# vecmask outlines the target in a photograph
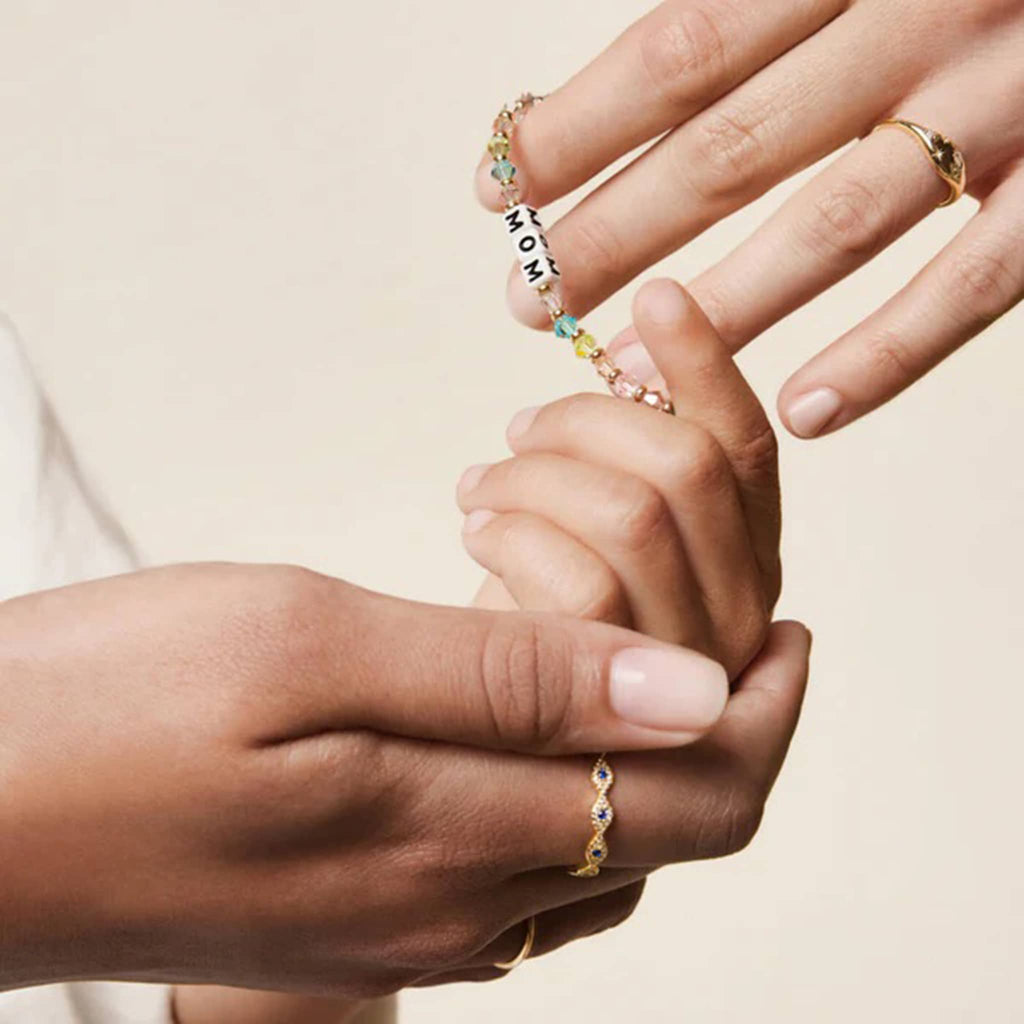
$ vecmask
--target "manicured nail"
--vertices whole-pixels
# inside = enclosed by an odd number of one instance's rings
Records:
[[[463,534],[471,534],[477,532],[497,517],[494,511],[483,509],[471,511],[466,517],[463,524]]]
[[[817,436],[836,416],[842,408],[842,398],[838,392],[828,387],[823,387],[804,394],[791,402],[787,411],[787,421],[793,433],[802,438],[811,438]]]
[[[626,648],[612,658],[610,670],[610,703],[615,713],[626,722],[653,729],[686,733],[704,732],[720,718],[728,698],[728,679],[723,667],[705,656],[683,648]]]
[[[491,468],[491,464],[478,464],[470,467],[463,473],[457,485],[457,493],[460,498],[467,495],[474,490],[487,471]]]
[[[660,280],[649,284],[644,288],[640,308],[647,318],[655,323],[666,325],[677,323],[689,314],[689,303],[685,292],[674,281]]]
[[[637,341],[623,347],[614,354],[614,358],[619,366],[624,372],[633,376],[643,382],[651,381],[657,374],[657,370],[647,350],[643,344]]]
[[[522,410],[515,415],[509,424],[506,431],[506,437],[510,444],[517,440],[527,432],[540,410],[539,406],[537,407],[530,407]]]

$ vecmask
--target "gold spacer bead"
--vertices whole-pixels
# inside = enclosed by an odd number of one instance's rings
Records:
[[[594,362],[595,362],[603,356],[605,355],[605,351],[601,347],[597,348],[590,354],[589,359]]]
[[[617,380],[622,375],[623,371],[619,367],[614,367],[604,379],[610,384]]]
[[[549,311],[549,314],[552,320],[553,321],[564,315],[565,315],[565,310],[560,307],[553,311]]]
[[[544,294],[550,290],[550,285],[546,283],[541,285],[537,289],[538,294]]]
[[[587,332],[582,327],[578,325],[576,329],[570,337],[570,340],[574,341]]]
[[[646,387],[639,384],[633,396],[634,401],[638,403],[642,402],[647,392]]]

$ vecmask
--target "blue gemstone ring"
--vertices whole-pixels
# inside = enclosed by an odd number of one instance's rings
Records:
[[[601,865],[608,859],[608,848],[605,836],[614,819],[614,811],[607,795],[614,781],[614,774],[605,754],[601,754],[594,763],[590,775],[590,780],[597,793],[597,798],[590,809],[590,819],[592,834],[585,848],[584,863],[568,871],[575,877],[594,877],[599,874]]]

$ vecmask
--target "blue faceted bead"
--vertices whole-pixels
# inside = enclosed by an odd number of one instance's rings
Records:
[[[516,174],[516,168],[511,162],[506,159],[496,161],[491,171],[491,176],[500,181],[513,179]]]
[[[592,854],[595,858],[599,858],[603,855],[601,849],[592,849]]]
[[[598,815],[599,820],[605,820],[607,817],[607,811],[601,811]]]
[[[602,770],[598,772],[598,778],[602,780],[606,779],[608,776],[606,770]]]
[[[557,335],[562,338],[572,338],[577,329],[577,319],[567,314],[563,314],[556,319],[554,323],[554,330]]]

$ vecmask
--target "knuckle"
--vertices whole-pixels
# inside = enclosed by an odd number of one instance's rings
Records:
[[[618,542],[629,552],[640,552],[649,548],[653,541],[672,521],[671,511],[662,495],[654,488],[642,481],[638,480],[631,484],[632,493],[624,496],[617,534]]]
[[[743,850],[751,843],[759,828],[763,817],[764,803],[762,795],[751,784],[733,781],[724,792],[716,791],[705,802],[694,844],[695,859],[711,859],[733,855]]]
[[[572,664],[572,654],[568,638],[553,628],[542,628],[540,622],[527,616],[501,616],[491,628],[483,645],[480,672],[483,695],[496,739],[505,747],[547,750],[565,733],[572,711],[571,689],[564,684],[565,667]]]
[[[723,37],[713,17],[704,9],[690,0],[671,0],[662,5],[653,15],[640,40],[642,64],[656,92],[674,105],[693,100],[707,88],[709,81],[725,63],[725,47]]]
[[[554,433],[569,436],[579,432],[584,432],[591,428],[595,414],[600,414],[599,403],[606,401],[604,396],[591,393],[578,393],[555,401],[545,408],[544,415],[549,422]]]
[[[908,347],[896,336],[887,330],[868,338],[865,347],[865,354],[868,366],[869,379],[877,383],[878,390],[900,389],[916,378],[915,361]]]
[[[738,472],[746,477],[762,477],[767,474],[773,475],[777,474],[779,451],[777,437],[769,421],[762,419],[754,430],[730,449],[731,456]]]
[[[625,593],[619,579],[611,569],[603,564],[584,586],[584,593],[579,599],[572,613],[577,617],[593,621],[616,623],[624,621],[627,604]]]
[[[494,939],[494,929],[486,926],[479,920],[469,917],[451,919],[433,930],[430,940],[420,954],[419,966],[429,969],[441,969],[459,965],[470,959]]]
[[[770,625],[770,616],[760,586],[750,586],[747,592],[740,599],[740,609],[732,620],[732,626],[723,645],[729,652],[726,658],[730,678],[735,678],[746,668],[762,648],[766,639]]]
[[[846,178],[830,186],[814,200],[809,209],[809,215],[797,229],[807,246],[818,256],[831,258],[839,257],[846,263],[867,259],[881,251],[895,236],[895,226],[892,216],[886,209],[878,190],[867,183],[851,178]]]
[[[294,626],[305,627],[314,615],[323,594],[325,578],[314,571],[297,566],[277,566],[265,577],[262,590],[258,598],[261,617],[264,622],[275,623],[286,628]]]
[[[585,219],[567,221],[564,226],[564,251],[572,253],[579,266],[585,267],[594,288],[600,288],[604,283],[617,281],[623,269],[623,243],[607,220],[593,213],[587,213]]]
[[[722,102],[708,110],[694,122],[695,134],[692,154],[686,154],[687,163],[699,168],[699,173],[688,172],[688,179],[702,198],[709,201],[733,199],[748,193],[763,174],[768,161],[765,131],[769,119],[767,110],[757,108],[742,108],[733,101],[732,107]]]
[[[325,593],[331,582],[316,572],[296,566],[272,566],[249,578],[247,589],[235,606],[235,620],[228,627],[237,636],[232,648],[237,658],[235,678],[247,686],[261,679],[277,686],[296,672],[316,665],[323,655]]]
[[[723,451],[712,435],[699,428],[693,428],[684,444],[679,445],[673,453],[665,457],[664,471],[672,492],[676,494],[706,494],[718,492],[731,479],[731,470]]]
[[[1019,271],[1015,272],[1004,252],[991,245],[976,244],[960,251],[942,263],[942,292],[955,307],[970,321],[989,322],[998,318],[1021,299],[1023,287]]]

